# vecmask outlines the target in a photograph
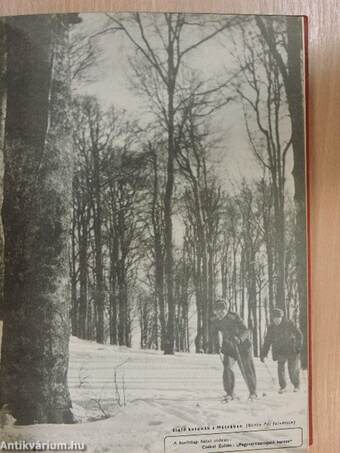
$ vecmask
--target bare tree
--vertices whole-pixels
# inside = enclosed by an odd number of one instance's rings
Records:
[[[223,30],[229,26],[229,22],[225,21],[208,29],[207,33],[197,37],[197,33],[191,33],[196,28],[200,29],[202,24],[197,16],[194,21],[188,15],[168,13],[150,16],[134,13],[125,18],[114,15],[108,15],[111,25],[107,31],[122,31],[139,54],[152,71],[161,89],[156,92],[146,86],[146,95],[154,98],[159,110],[159,118],[167,138],[167,174],[164,199],[165,274],[167,306],[168,312],[165,353],[174,354],[174,344],[175,334],[174,330],[175,320],[173,265],[172,210],[175,174],[174,169],[177,146],[176,141],[176,130],[177,116],[184,100],[177,99],[180,89],[179,79],[181,70],[186,58],[203,44],[217,35]],[[184,46],[183,35],[188,34],[196,37],[190,44]]]
[[[89,253],[89,247],[91,231],[91,209],[89,183],[90,182],[88,166],[83,165],[83,159],[81,155],[84,150],[77,149],[76,143],[74,143],[74,150],[75,162],[73,178],[73,217],[71,237],[72,253],[70,267],[71,271],[72,289],[72,333],[82,338],[91,339],[90,333],[91,329],[88,321],[89,299],[88,289],[89,269],[88,263]]]
[[[144,223],[141,218],[144,180],[142,172],[143,170],[143,156],[135,156],[123,149],[119,154],[120,165],[113,174],[113,179],[109,182],[111,189],[113,184],[115,193],[114,208],[113,231],[116,242],[117,251],[115,264],[118,308],[118,344],[130,346],[130,338],[129,315],[130,310],[129,301],[129,289],[133,286],[132,281],[136,271],[136,266],[143,253],[143,237]]]
[[[191,258],[196,301],[197,317],[197,333],[195,341],[196,352],[213,352],[214,346],[214,337],[211,331],[211,320],[213,313],[213,304],[216,294],[216,269],[217,263],[216,258],[218,247],[217,239],[219,234],[221,201],[221,190],[208,172],[204,148],[203,150],[196,141],[191,143],[190,147],[180,148],[178,155],[179,166],[188,182],[188,188],[184,191],[185,216],[187,227],[187,235],[191,236],[189,241],[192,245]]]
[[[273,226],[274,222],[273,215],[273,193],[271,185],[266,182],[265,178],[262,178],[257,184],[257,206],[260,216],[260,222],[262,227],[263,237],[266,252],[267,260],[268,290],[268,299],[270,311],[271,313],[274,308],[274,240],[275,234]]]
[[[103,250],[103,189],[104,185],[103,174],[103,162],[104,156],[107,152],[112,140],[115,127],[115,120],[112,114],[108,114],[109,118],[105,117],[101,110],[97,101],[93,98],[89,97],[85,97],[76,103],[74,110],[75,125],[74,142],[76,148],[80,153],[83,163],[83,170],[87,179],[88,201],[91,209],[93,222],[94,249],[95,263],[95,282],[94,297],[96,312],[96,340],[100,343],[104,343],[104,312],[105,292]],[[85,242],[87,239],[87,234],[85,230],[80,233],[81,237]],[[85,255],[85,248],[86,244],[82,244],[83,247],[82,251]]]
[[[290,17],[285,19],[286,33],[282,33],[276,21],[257,17],[256,22],[281,73],[286,93],[292,128],[292,143],[294,162],[293,174],[295,189],[294,195],[296,210],[295,246],[297,250],[297,263],[298,287],[300,306],[300,326],[303,332],[304,340],[302,359],[302,367],[307,367],[308,346],[307,308],[307,289],[306,250],[306,208],[305,147],[304,123],[305,119],[303,97],[303,72],[302,55],[303,49],[302,18],[296,18]]]
[[[257,220],[257,214],[255,211],[253,191],[244,182],[239,195],[236,199],[237,204],[240,211],[242,225],[241,233],[243,245],[244,259],[243,269],[245,272],[245,277],[248,300],[248,326],[251,330],[253,335],[254,356],[259,356],[259,344],[258,327],[259,323],[258,314],[258,302],[257,281],[258,271],[257,266],[259,249],[262,241],[262,233],[261,228]]]
[[[164,227],[163,223],[164,217],[164,176],[165,164],[163,156],[165,147],[163,141],[155,139],[155,143],[147,142],[146,155],[148,157],[149,175],[149,186],[150,198],[149,209],[150,225],[149,232],[152,243],[150,245],[152,265],[154,269],[154,280],[155,306],[154,315],[155,317],[154,324],[156,343],[158,343],[158,336],[160,336],[160,348],[164,351],[166,339],[166,317],[165,294],[164,267],[164,260],[165,256],[164,249]],[[158,334],[158,323],[160,326],[160,331]]]
[[[248,33],[247,29],[241,28],[241,33],[243,40],[244,55],[241,57],[240,64],[243,68],[243,83],[233,85],[244,103],[245,122],[250,143],[255,156],[260,164],[268,173],[271,179],[271,184],[273,192],[275,235],[275,270],[276,276],[275,295],[276,305],[286,311],[285,288],[285,215],[284,210],[285,204],[286,170],[287,154],[291,146],[291,134],[285,132],[286,126],[284,119],[286,112],[286,100],[282,82],[282,77],[278,67],[271,53],[267,52],[263,38],[258,38],[256,51],[253,42],[254,37]]]

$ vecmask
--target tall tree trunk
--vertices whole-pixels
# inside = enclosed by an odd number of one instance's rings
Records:
[[[259,356],[258,346],[259,344],[258,337],[258,327],[257,304],[256,284],[255,261],[255,254],[252,254],[252,260],[250,269],[251,271],[251,304],[253,324],[253,336],[254,356],[257,357]]]
[[[262,336],[262,312],[263,308],[262,301],[262,281],[259,288],[258,308],[258,339],[259,351],[261,354]]]
[[[118,337],[119,345],[127,345],[128,329],[128,324],[127,301],[128,303],[127,296],[127,284],[125,278],[125,270],[121,261],[118,266],[117,282],[118,284],[118,304],[119,308],[118,317]]]
[[[225,299],[227,295],[227,267],[226,263],[228,254],[224,254],[221,260],[220,266],[221,282],[221,290],[222,298]]]
[[[109,318],[110,330],[110,344],[116,345],[118,344],[117,313],[117,275],[116,268],[118,260],[118,238],[111,227],[111,234],[114,238],[111,245],[110,250],[110,314]]]
[[[257,310],[256,284],[255,263],[255,259],[256,259],[254,251],[253,252],[252,247],[249,243],[247,246],[248,250],[247,257],[247,282],[248,304],[248,328],[252,330],[253,339],[254,355],[258,357],[258,336],[257,331],[258,327]]]
[[[70,268],[71,290],[71,324],[72,328],[71,329],[72,335],[79,336],[78,325],[78,309],[77,286],[76,259],[76,238],[75,234],[76,226],[76,215],[75,210],[73,205],[72,233],[71,231],[71,247]]]
[[[208,351],[205,352],[213,353],[215,346],[215,336],[212,328],[211,321],[213,317],[213,307],[215,296],[215,272],[214,259],[215,251],[213,247],[209,247],[208,272],[208,298],[207,302],[208,308],[208,329],[209,327],[208,334]]]
[[[94,210],[94,226],[95,248],[95,265],[96,287],[95,297],[96,317],[96,341],[99,343],[104,343],[104,301],[105,297],[104,292],[103,254],[102,233],[102,210],[100,168],[100,159],[99,152],[97,145],[93,145],[93,152],[94,176],[95,209]]]
[[[91,297],[88,301],[87,307],[86,326],[86,338],[90,340],[94,340],[94,324],[93,317],[94,319],[93,313],[94,315],[93,304]]]
[[[233,249],[233,261],[232,280],[232,301],[231,299],[232,306],[232,310],[237,311],[237,261],[237,245],[236,247],[235,242],[234,240]]]
[[[126,293],[125,291],[126,297],[126,304],[127,318],[126,329],[125,344],[126,346],[131,347],[132,334],[131,323],[131,319],[130,312],[128,308],[128,295],[127,286],[126,289]]]
[[[174,122],[173,87],[169,88],[168,112],[169,120],[168,143],[167,179],[164,200],[164,225],[165,247],[165,270],[166,292],[166,297],[168,309],[166,340],[164,347],[165,354],[174,354],[174,339],[175,310],[173,292],[173,255],[172,232],[172,200],[174,185],[174,161],[175,157],[174,134]]]
[[[276,306],[282,310],[287,316],[287,310],[285,294],[285,251],[285,245],[284,216],[283,211],[277,214],[276,227],[276,238],[277,242],[276,247],[276,280],[277,278],[276,287]]]
[[[286,316],[285,285],[285,229],[284,206],[283,195],[278,182],[278,176],[273,177],[274,209],[274,223],[275,245],[274,253],[276,278],[275,293],[275,306],[283,310]]]
[[[305,118],[304,111],[302,77],[302,60],[301,56],[302,46],[302,35],[301,22],[296,19],[291,18],[287,20],[288,50],[288,75],[287,95],[292,125],[292,139],[294,162],[293,174],[295,189],[294,197],[296,212],[296,220],[295,235],[297,279],[298,287],[300,311],[299,321],[301,329],[303,333],[304,341],[301,357],[301,363],[303,368],[307,368],[308,358],[308,326],[307,285],[306,252],[306,207],[305,203],[306,191],[305,164],[305,143],[304,124]],[[297,41],[301,43],[301,48],[296,45]]]
[[[161,332],[161,350],[165,350],[166,336],[165,302],[164,293],[164,256],[162,242],[161,217],[158,206],[159,192],[159,174],[157,154],[150,146],[152,153],[153,177],[153,188],[152,211],[151,215],[152,219],[154,240],[155,278],[155,289],[156,303],[155,312],[156,316],[155,319],[156,341],[158,345],[158,310],[159,312],[159,316]]]
[[[194,229],[196,233],[196,246],[197,266],[199,278],[197,283],[197,288],[199,288],[199,295],[198,299],[200,308],[200,316],[201,324],[199,327],[200,336],[197,332],[197,340],[199,337],[201,344],[200,342],[199,352],[207,352],[209,348],[209,334],[211,321],[209,314],[208,287],[208,251],[206,234],[202,208],[201,196],[198,179],[191,174],[191,181],[194,206],[194,215],[193,217],[196,222]]]
[[[200,248],[197,244],[197,239],[196,242],[194,256],[194,264],[195,268],[194,275],[194,281],[196,304],[197,326],[197,331],[195,339],[195,349],[196,353],[201,353],[203,349],[203,307],[202,292],[202,288],[201,281],[202,283],[201,261]]]
[[[25,16],[8,19],[8,99],[7,106],[3,216],[5,239],[4,323],[0,375],[0,405],[7,403],[13,415],[20,424],[45,423],[60,423],[72,420],[70,396],[67,383],[70,303],[69,287],[68,240],[71,223],[72,187],[72,166],[71,139],[68,116],[70,94],[69,87],[68,61],[66,53],[69,16]]]
[[[158,350],[159,348],[159,309],[158,300],[156,296],[154,298],[154,311],[152,323],[152,345],[153,343],[155,349]]]
[[[308,323],[307,288],[306,247],[306,219],[305,208],[306,188],[305,165],[305,121],[302,78],[303,78],[302,55],[303,46],[302,25],[302,18],[287,18],[287,46],[288,68],[284,62],[282,56],[277,46],[274,30],[270,22],[266,24],[262,18],[257,17],[256,21],[272,53],[281,72],[286,92],[291,121],[293,156],[294,164],[292,173],[294,180],[295,191],[294,196],[296,211],[296,221],[295,236],[297,263],[297,271],[298,287],[300,306],[300,327],[303,333],[304,339],[304,343],[301,358],[302,367],[306,368],[308,360]],[[300,46],[296,45],[300,42]]]
[[[240,271],[240,278],[241,292],[240,311],[240,315],[242,319],[244,319],[245,313],[245,251],[243,247],[241,252]]]
[[[268,298],[270,310],[271,314],[274,308],[274,281],[273,262],[273,258],[272,247],[271,242],[269,238],[269,234],[267,230],[265,232],[265,244],[267,259],[267,263],[268,285]]]
[[[86,209],[86,216],[82,215],[80,221],[79,236],[78,241],[79,239],[79,308],[78,331],[79,337],[84,339],[87,338],[86,325],[88,306],[88,237],[88,216],[89,218],[88,208],[84,208]]]
[[[159,311],[159,316],[161,331],[161,350],[165,350],[166,336],[166,321],[165,312],[164,289],[164,269],[163,256],[156,251],[155,276],[156,284],[155,282],[156,288],[156,295],[158,303]],[[155,323],[158,324],[158,319],[157,317]]]
[[[202,314],[203,345],[203,351],[206,352],[208,351],[209,341],[209,330],[210,322],[209,315],[208,292],[208,264],[207,247],[204,228],[202,224],[202,230],[199,235],[200,239],[200,245],[202,257],[202,267],[201,280]]]
[[[164,351],[165,354],[174,354],[175,305],[173,291],[173,249],[172,238],[173,234],[172,215],[172,210],[174,185],[175,175],[174,171],[175,153],[175,122],[174,99],[176,83],[176,77],[174,61],[174,42],[170,37],[172,33],[170,22],[169,27],[169,35],[167,51],[168,55],[167,81],[168,101],[167,109],[168,123],[168,149],[167,172],[167,178],[164,199],[164,228],[165,250],[165,270],[166,296],[168,311],[166,341]]]

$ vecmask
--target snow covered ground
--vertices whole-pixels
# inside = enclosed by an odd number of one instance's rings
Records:
[[[248,392],[236,365],[235,367],[237,400],[224,405],[220,401],[222,394],[222,365],[217,355],[178,353],[173,356],[164,356],[161,352],[134,350],[123,347],[114,347],[77,339],[72,337],[70,347],[70,359],[69,382],[75,415],[80,423],[72,425],[53,425],[7,426],[0,432],[0,439],[6,441],[23,439],[27,441],[54,442],[85,442],[88,453],[110,452],[115,453],[164,453],[164,436],[175,436],[173,429],[183,430],[178,435],[188,436],[180,439],[193,439],[192,433],[208,434],[227,433],[243,430],[254,431],[245,436],[242,440],[260,441],[268,439],[274,439],[285,431],[273,431],[268,435],[267,429],[306,427],[307,419],[307,376],[302,374],[302,390],[294,394],[291,389],[284,395],[277,394],[276,373],[276,364],[268,360],[268,368],[256,359],[259,400],[248,402]],[[166,453],[180,452],[187,453],[232,451],[231,447],[224,449],[202,449],[188,442],[186,447],[166,449]],[[283,448],[272,450],[292,453],[301,449]],[[228,425],[242,425],[242,429],[228,428]],[[272,451],[258,446],[258,451]],[[167,446],[174,443],[170,437]],[[189,429],[199,429],[202,431],[189,431]]]

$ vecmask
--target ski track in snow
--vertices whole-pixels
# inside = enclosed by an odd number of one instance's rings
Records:
[[[286,394],[281,395],[277,394],[276,375],[276,364],[268,360],[268,369],[256,358],[255,363],[257,374],[259,399],[252,402],[248,401],[248,391],[236,364],[234,368],[236,380],[235,390],[239,398],[227,404],[220,403],[223,394],[222,381],[222,365],[217,355],[177,353],[173,356],[166,356],[157,351],[132,350],[125,347],[102,345],[72,337],[70,347],[69,385],[73,404],[74,413],[80,423],[72,425],[52,425],[6,426],[0,433],[1,440],[33,440],[59,442],[84,442],[87,446],[87,453],[164,453],[164,435],[173,435],[172,428],[180,426],[205,426],[255,423],[269,421],[296,420],[301,427],[306,424],[307,384],[306,374],[302,374],[302,390],[298,393],[293,393],[291,387]],[[263,440],[266,432],[259,432],[250,435],[252,440]],[[265,451],[293,453],[299,450],[285,448]],[[121,405],[116,404],[119,396]],[[105,413],[109,418],[102,419]],[[114,377],[116,369],[116,386]],[[262,398],[264,391],[267,396]],[[278,426],[286,428],[291,426]]]

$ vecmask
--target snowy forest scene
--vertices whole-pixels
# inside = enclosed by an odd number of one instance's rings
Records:
[[[0,234],[0,442],[37,442],[30,450],[53,450],[38,443],[81,444],[74,451],[125,453],[187,453],[255,450],[301,452],[308,446],[308,328],[304,58],[304,23],[302,17],[159,13],[66,14],[0,18],[0,119],[2,224]],[[190,438],[191,431],[204,437],[243,432],[237,444],[196,445]]]

